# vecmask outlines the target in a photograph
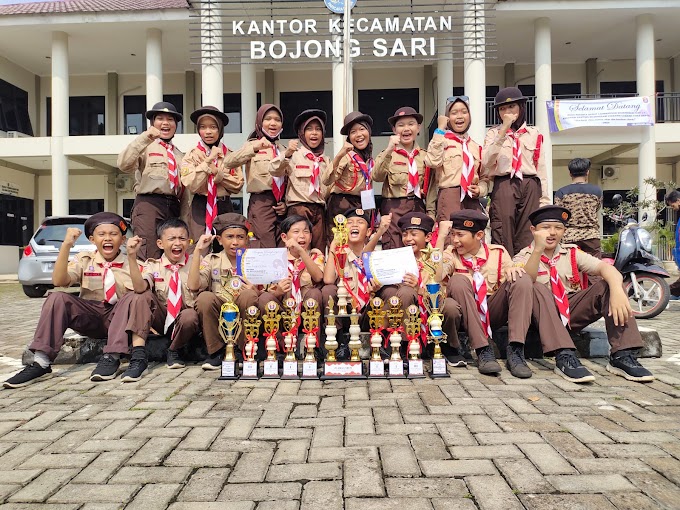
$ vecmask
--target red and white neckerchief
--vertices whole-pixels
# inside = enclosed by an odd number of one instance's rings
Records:
[[[307,152],[305,155],[309,160],[313,162],[312,176],[311,177],[309,191],[310,196],[315,192],[320,196],[320,164],[323,160],[323,156],[317,156],[311,152]]]
[[[100,267],[104,268],[103,276],[103,280],[105,299],[105,303],[114,304],[118,301],[115,278],[112,268],[122,268],[124,263],[108,262],[106,261],[102,263],[99,263]]]
[[[402,148],[397,148],[393,151],[408,159],[409,171],[407,190],[407,193],[412,193],[419,198],[421,198],[420,178],[415,157],[419,154],[419,149],[415,148],[411,153]]]
[[[488,261],[489,255],[488,245],[484,244],[485,258],[475,257],[461,258],[462,263],[469,270],[473,270],[473,288],[479,316],[484,332],[488,335],[488,339],[492,337],[492,331],[490,321],[487,298],[487,284],[485,279],[481,272],[481,267]]]
[[[511,172],[510,174],[511,178],[517,177],[521,180],[523,179],[523,175],[521,171],[522,162],[521,157],[520,136],[523,134],[528,132],[526,128],[521,128],[514,132],[510,129],[507,133],[511,138],[513,143],[512,148],[512,159]]]
[[[550,260],[545,254],[541,256],[541,262],[549,266],[549,271],[551,290],[561,318],[563,325],[568,326],[570,319],[570,312],[567,294],[563,283],[560,277],[556,266],[560,258],[560,254],[558,254]]]
[[[453,132],[447,131],[444,138],[453,140],[460,144],[462,148],[462,156],[463,164],[461,172],[460,183],[461,188],[460,201],[464,200],[466,195],[472,197],[472,193],[469,188],[473,181],[474,175],[474,158],[469,148],[469,143],[471,139],[469,136],[462,138],[458,136]]]
[[[292,286],[291,291],[291,296],[295,299],[296,303],[296,310],[300,312],[302,300],[301,287],[301,273],[305,270],[305,264],[301,259],[297,265],[295,260],[289,260],[288,265],[288,270],[291,277]]]
[[[212,231],[213,222],[217,215],[217,193],[214,175],[210,174],[209,173],[207,181],[207,196],[205,222],[206,226],[205,233],[209,235]],[[205,156],[209,156],[209,149],[200,139],[197,146],[197,148],[203,152]],[[225,156],[228,151],[227,147],[224,144],[220,143],[222,148],[223,156]]]
[[[285,192],[285,184],[286,176],[272,176],[272,191],[277,202],[282,202]],[[275,142],[272,145],[273,158],[277,158],[279,154],[279,150]]]
[[[167,333],[170,326],[174,323],[182,308],[182,286],[179,271],[185,265],[188,259],[188,255],[185,255],[185,259],[176,264],[167,263],[164,267],[172,272],[171,276],[169,280],[167,302],[167,312],[164,327],[164,333]]]
[[[362,310],[370,298],[369,288],[362,259],[359,257],[352,261],[356,268],[357,272],[357,294],[352,296],[356,299],[358,310]],[[343,274],[343,279],[345,282],[346,287],[349,291],[349,282],[345,279]]]
[[[177,167],[177,162],[174,153],[174,146],[170,143],[166,142],[162,140],[158,140],[159,144],[166,149],[168,160],[168,177],[170,184],[171,190],[179,190],[180,184]]]
[[[367,162],[355,151],[350,151],[349,155],[361,172],[364,178],[365,182],[365,189],[370,190],[372,186],[371,181],[374,164],[373,158],[369,158]]]

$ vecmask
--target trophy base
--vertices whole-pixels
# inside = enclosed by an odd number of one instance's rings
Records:
[[[303,362],[303,367],[301,379],[319,379],[317,362],[316,361],[307,361]]]
[[[217,380],[239,380],[237,365],[236,361],[222,361],[220,375]]]
[[[408,362],[408,374],[407,378],[411,379],[420,378],[425,378],[423,363],[423,359],[410,359]]]
[[[262,379],[279,379],[280,377],[278,365],[278,360],[265,360],[263,363],[263,370]],[[297,372],[297,366],[296,369]]]
[[[298,374],[298,361],[283,361],[283,373],[280,379],[289,380],[299,380],[300,378]]]
[[[450,376],[448,373],[446,361],[444,358],[434,358],[432,362],[431,370],[429,374],[431,378],[449,378]]]
[[[366,375],[364,375],[363,362],[359,361],[337,361],[333,362],[324,362],[324,373],[321,377],[321,380],[344,379],[366,379]]]
[[[381,358],[380,360],[369,360],[369,369],[368,378],[385,378],[385,366],[384,362]]]
[[[403,379],[407,377],[404,373],[404,368],[403,359],[397,360],[389,360],[389,366],[387,378],[392,379]]]
[[[247,361],[247,360],[243,362],[242,372],[240,379],[243,380],[255,380],[259,379],[258,372],[258,363],[255,361]]]

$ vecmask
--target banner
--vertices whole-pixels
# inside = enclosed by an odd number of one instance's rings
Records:
[[[637,126],[649,126],[654,125],[652,106],[652,99],[648,96],[596,99],[555,100],[546,102],[549,122],[550,132],[556,132],[578,127]]]

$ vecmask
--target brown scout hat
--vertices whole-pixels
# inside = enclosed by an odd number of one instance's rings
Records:
[[[213,223],[213,227],[217,235],[219,235],[227,229],[232,228],[240,228],[249,233],[250,228],[250,224],[245,216],[237,213],[226,213],[217,216]]]
[[[194,124],[198,124],[198,121],[202,115],[208,115],[212,116],[221,121],[223,126],[226,126],[229,122],[229,117],[224,113],[217,108],[213,106],[203,106],[191,113],[190,118]]]
[[[368,115],[362,113],[358,111],[354,111],[345,116],[342,127],[340,133],[345,136],[348,135],[349,131],[353,124],[361,122],[366,122],[371,128],[373,125],[373,119]]]
[[[524,101],[525,102],[528,98],[523,95],[519,88],[515,87],[507,87],[500,90],[497,94],[494,101],[493,108],[497,108],[504,104],[507,104]]]
[[[388,118],[389,123],[393,128],[395,125],[397,120],[402,117],[414,117],[418,123],[418,124],[422,124],[423,120],[423,115],[419,114],[414,108],[407,106],[398,109],[393,116]]]
[[[398,228],[403,231],[411,229],[418,229],[430,234],[433,230],[435,222],[431,217],[424,213],[416,212],[411,212],[401,217],[398,222]]]
[[[99,212],[89,217],[84,224],[84,228],[85,236],[89,238],[94,232],[94,231],[98,226],[106,224],[114,225],[119,228],[122,234],[125,235],[128,229],[128,226],[124,218],[115,213],[109,212]]]
[[[570,219],[571,215],[570,211],[564,207],[552,205],[546,205],[534,211],[529,215],[529,219],[532,225],[536,226],[541,223],[546,222],[558,222],[566,225],[567,221]]]
[[[479,231],[484,231],[488,223],[488,217],[482,212],[475,210],[462,210],[451,213],[450,218],[452,222],[452,228],[458,230],[463,230],[475,233]]]

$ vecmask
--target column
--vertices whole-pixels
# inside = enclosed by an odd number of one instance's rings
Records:
[[[254,129],[256,119],[257,107],[257,95],[256,72],[255,65],[248,60],[242,60],[241,67],[241,122],[242,124],[241,131],[245,136]]]
[[[327,126],[327,136],[333,136],[333,154],[337,154],[344,145],[344,138],[340,133],[343,124],[344,116],[344,92],[345,82],[344,65],[342,57],[334,57],[332,65],[332,99],[333,121],[333,126]],[[338,34],[334,36],[334,40],[342,40]]]
[[[504,66],[504,87],[514,87],[516,82],[515,75],[515,63],[506,63]]]
[[[108,72],[107,77],[106,116],[105,114],[106,128],[106,135],[119,135],[119,107],[118,84],[118,74],[114,72]]]
[[[185,85],[184,108],[183,112],[191,112],[195,109],[196,101],[196,73],[193,71],[185,71]],[[187,123],[183,123],[183,130],[187,133],[191,132],[190,128],[188,128]]]
[[[51,125],[52,195],[52,215],[69,215],[69,177],[68,160],[63,151],[63,139],[69,135],[69,74],[68,51],[68,35],[64,32],[52,32],[52,52],[51,56],[52,76],[51,104],[52,110]]]
[[[541,150],[544,156],[547,176],[548,196],[552,202],[553,190],[552,148],[546,104],[552,97],[551,56],[551,33],[550,20],[546,18],[540,18],[535,21],[535,81],[536,101],[535,105],[536,125],[545,138]]]
[[[222,20],[218,5],[210,1],[201,3],[201,49],[202,71],[202,105],[211,105],[223,110],[223,69],[222,58],[223,54],[222,35]]]
[[[482,145],[486,132],[486,91],[485,68],[485,21],[484,0],[466,0],[464,18],[464,84],[465,94],[470,98],[471,120],[470,136]]]
[[[452,95],[454,83],[453,75],[454,71],[452,51],[451,46],[444,48],[439,56],[437,63],[437,102],[439,115],[446,115],[446,99]],[[452,41],[448,41],[443,44],[452,44]]]
[[[162,53],[162,34],[161,29],[151,28],[147,30],[146,53],[146,99],[147,109],[151,109],[154,104],[163,101],[163,76]]]
[[[650,96],[653,110],[655,108],[655,59],[654,43],[655,45],[653,18],[651,14],[641,14],[636,19],[636,59],[637,91],[640,96]],[[639,171],[638,180],[640,201],[649,200],[655,200],[656,196],[655,187],[643,182],[647,179],[656,178],[656,147],[654,126],[642,127],[641,142],[639,146]],[[639,220],[647,213],[647,222],[655,220],[655,209],[651,208],[640,208],[638,212]]]
[[[597,58],[588,58],[585,63],[586,69],[586,87],[585,94],[599,94],[598,78],[597,63]]]

